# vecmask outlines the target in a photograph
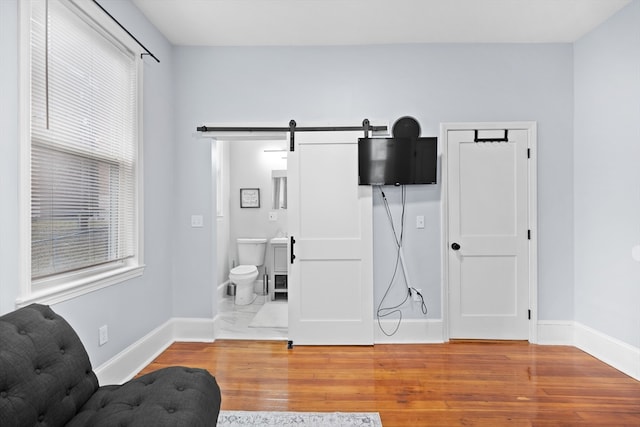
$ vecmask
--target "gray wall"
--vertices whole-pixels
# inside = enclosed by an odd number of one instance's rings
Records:
[[[216,265],[217,254],[211,141],[197,138],[195,127],[206,122],[277,122],[360,121],[364,118],[391,120],[410,114],[420,121],[424,135],[437,135],[439,122],[527,120],[538,121],[539,257],[539,319],[544,320],[577,320],[638,347],[638,264],[629,264],[629,248],[638,241],[638,187],[637,163],[638,63],[638,0],[602,27],[576,44],[575,97],[573,44],[525,45],[424,45],[292,48],[197,48],[171,47],[129,1],[103,0],[103,4],[161,59],[161,64],[145,59],[144,114],[145,245],[147,268],[143,277],[54,306],[76,326],[96,366],[105,361],[171,317],[214,317],[214,288],[221,276]],[[12,311],[18,292],[18,103],[17,0],[0,0],[0,95],[2,136],[0,158],[0,312]],[[408,191],[406,257],[414,286],[424,288],[431,318],[441,318],[440,185],[411,187]],[[375,301],[380,299],[392,272],[394,250],[378,194],[374,197]],[[111,336],[108,345],[97,347],[97,328],[108,322]],[[386,191],[397,219],[399,212],[399,188]],[[191,214],[203,214],[204,228],[190,228]],[[425,215],[426,229],[414,229],[415,215]],[[576,131],[574,176],[574,97]],[[594,167],[603,172],[595,177],[591,172]],[[420,317],[414,310],[407,317]]]
[[[421,124],[423,135],[438,135],[440,122],[536,120],[539,127],[539,319],[572,320],[573,314],[573,53],[571,44],[527,45],[481,45],[421,45],[297,48],[293,47],[231,48],[175,47],[177,133],[176,198],[179,223],[185,222],[192,211],[204,210],[206,218],[211,218],[211,211],[206,211],[212,189],[205,178],[211,170],[207,155],[208,143],[198,140],[193,131],[198,125],[213,122],[275,122],[285,125],[293,118],[301,125],[312,122],[349,121],[358,124],[365,118],[393,121],[404,115],[415,116]],[[441,318],[440,185],[415,187],[408,190],[406,257],[412,284],[425,290],[430,318]],[[376,302],[380,299],[391,277],[395,255],[380,197],[376,195],[374,202],[374,253]],[[214,254],[207,246],[204,236],[179,240],[176,265],[193,265],[193,271],[180,270],[175,278],[191,282],[205,281],[202,269]],[[400,189],[389,188],[387,192],[395,217],[399,216]],[[425,215],[425,230],[415,230],[415,215]],[[201,304],[189,298],[179,304]],[[407,317],[419,317],[420,313],[409,311]]]
[[[144,92],[144,210],[145,232],[144,239],[146,268],[143,277],[85,295],[53,306],[54,310],[66,317],[78,332],[90,355],[92,363],[97,366],[109,359],[173,316],[171,271],[173,215],[174,146],[173,141],[173,82],[172,47],[139,12],[131,3],[114,0],[100,2],[154,52],[162,61],[159,65],[149,58],[145,59]],[[0,51],[2,58],[0,69],[2,143],[0,145],[0,240],[0,312],[12,311],[19,291],[18,274],[18,146],[18,38],[18,13],[16,0],[0,0]],[[98,348],[98,329],[103,323],[109,326],[109,343]]]
[[[640,2],[635,1],[613,17],[606,23],[575,44],[575,271],[575,320],[587,326],[640,348],[640,263],[632,261],[631,247],[640,243]]]

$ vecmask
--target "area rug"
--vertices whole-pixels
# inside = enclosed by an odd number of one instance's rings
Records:
[[[330,412],[280,412],[258,411],[226,411],[222,410],[218,418],[218,427],[238,427],[261,426],[296,427],[382,427],[381,419],[378,413]]]
[[[267,302],[259,310],[249,324],[249,327],[256,328],[288,328],[288,304],[285,302]]]

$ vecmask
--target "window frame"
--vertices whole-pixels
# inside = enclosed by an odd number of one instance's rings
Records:
[[[75,272],[63,273],[37,280],[32,280],[31,261],[31,90],[31,1],[21,1],[19,12],[19,115],[20,149],[19,168],[20,174],[19,201],[20,221],[19,225],[20,241],[19,247],[20,261],[20,288],[15,307],[21,307],[34,302],[52,304],[67,300],[141,276],[144,272],[143,179],[143,70],[142,50],[139,45],[91,0],[57,0],[68,3],[82,11],[90,25],[108,33],[135,54],[137,85],[137,119],[136,123],[135,184],[134,257],[118,262],[92,267]]]

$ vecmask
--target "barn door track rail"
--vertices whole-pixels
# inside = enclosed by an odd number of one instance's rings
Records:
[[[386,131],[388,126],[384,125],[376,126],[371,125],[369,120],[365,118],[360,126],[336,126],[314,127],[297,127],[295,120],[290,120],[288,127],[214,127],[202,126],[196,128],[198,132],[290,132],[290,151],[295,151],[295,132],[335,131],[358,131],[363,130],[365,138],[369,137],[369,132]]]

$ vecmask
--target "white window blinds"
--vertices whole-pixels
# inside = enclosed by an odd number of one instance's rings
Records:
[[[136,221],[137,99],[137,68],[134,54],[106,33],[71,3],[64,0],[32,0],[31,33],[32,88],[31,111],[31,260],[32,280],[114,263],[118,264],[136,254]]]

